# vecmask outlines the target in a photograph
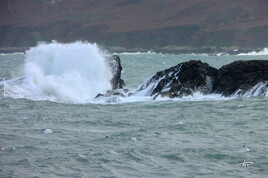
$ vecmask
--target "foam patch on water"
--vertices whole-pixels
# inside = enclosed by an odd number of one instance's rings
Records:
[[[203,53],[191,53],[191,55],[196,56],[209,56],[209,54]]]
[[[115,53],[113,54],[120,55],[149,55],[156,54],[160,54],[162,53],[151,52],[153,51],[148,51],[146,52],[129,52]]]
[[[44,134],[52,134],[54,132],[50,129],[45,129],[44,132]]]
[[[268,82],[261,82],[256,85],[249,90],[247,91],[242,91],[242,92],[239,90],[232,95],[228,97],[226,97],[221,94],[213,93],[209,94],[205,94],[200,91],[193,92],[193,94],[191,95],[175,98],[163,97],[159,95],[158,97],[154,97],[157,95],[150,96],[149,94],[153,87],[145,87],[146,90],[139,90],[143,87],[141,87],[144,83],[148,82],[149,77],[137,90],[127,91],[129,92],[123,92],[123,90],[118,90],[118,92],[127,97],[123,97],[120,95],[115,95],[105,96],[92,100],[93,103],[100,104],[120,104],[124,103],[141,102],[148,102],[169,101],[175,101],[180,102],[189,101],[193,102],[198,101],[221,101],[234,99],[244,97],[242,98],[257,97],[268,97]]]
[[[14,53],[0,53],[0,56],[4,56],[17,55],[26,55],[22,52],[16,52]]]
[[[163,97],[159,96],[154,99],[154,96],[146,96],[142,94],[144,93],[137,93],[130,96],[125,97],[117,96],[104,97],[98,98],[93,100],[93,103],[100,104],[120,104],[124,103],[143,102],[150,102],[169,101],[179,101],[177,102],[184,101],[210,101],[229,100],[234,98],[229,97],[225,97],[220,94],[209,94],[205,95],[198,91],[196,92],[194,92],[193,95],[185,96],[184,96],[180,98],[175,98]],[[135,89],[134,91],[129,92],[131,93],[135,93]]]

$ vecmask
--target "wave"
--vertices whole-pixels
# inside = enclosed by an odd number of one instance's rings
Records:
[[[162,97],[163,96],[155,97],[157,95],[154,95],[150,96],[149,94],[155,86],[157,82],[148,86],[145,87],[146,83],[148,83],[150,79],[150,76],[149,78],[145,80],[145,82],[138,87],[138,89],[130,91],[126,91],[122,89],[118,90],[113,94],[109,95],[105,95],[101,97],[96,98],[90,102],[97,104],[118,104],[127,103],[138,102],[171,101],[179,101],[183,102],[186,101],[190,102],[201,101],[223,101],[235,99],[239,98],[262,97],[268,97],[268,81],[266,82],[261,82],[257,84],[249,90],[247,91],[238,90],[232,95],[227,97],[217,93],[204,94],[201,90],[197,90],[197,91],[192,93],[192,95],[184,96],[176,98],[171,98],[166,96]]]
[[[161,78],[152,83],[150,83],[152,76],[145,80],[138,88],[131,91],[120,89],[113,91],[108,95],[107,93],[112,90],[111,81],[114,72],[109,64],[108,55],[99,48],[97,44],[92,44],[84,42],[78,42],[66,44],[54,42],[48,44],[41,43],[25,52],[24,76],[5,81],[0,81],[0,97],[5,98],[24,98],[34,100],[47,100],[56,102],[75,103],[117,104],[121,103],[155,101],[164,101],[168,100],[179,101],[196,101],[219,100],[227,100],[242,97],[261,96],[268,97],[268,82],[261,82],[248,91],[237,91],[230,97],[225,97],[220,94],[205,94],[201,91],[195,91],[191,95],[173,98],[150,95],[151,91],[156,87],[161,80]],[[96,97],[100,93],[104,95]],[[168,74],[173,76],[173,73]]]
[[[186,102],[209,101],[221,101],[234,99],[234,97],[225,97],[220,94],[206,94],[206,95],[199,91],[193,93],[193,95],[185,96],[184,96],[180,98],[158,97],[156,98],[153,96],[149,96],[143,95],[140,93],[135,93],[136,91],[134,90],[130,92],[127,94],[131,93],[131,95],[124,97],[118,95],[114,95],[107,97],[102,97],[95,99],[92,102],[96,104],[121,104],[125,103],[142,102],[152,102],[167,101],[182,102]]]
[[[11,80],[4,82],[5,96],[13,98],[25,98],[35,100],[49,100],[63,102],[69,102],[82,103],[94,98],[99,93],[103,93],[111,89],[110,79],[113,77],[105,59],[106,54],[103,53],[96,44],[85,43],[83,42],[78,42],[67,44],[56,43],[55,41],[49,44],[41,43],[25,52],[26,53],[26,61],[24,65],[24,74],[23,79],[13,81]]]
[[[268,97],[268,81],[264,82],[261,82],[252,87],[250,90],[246,91],[244,91],[240,89],[235,92],[232,97],[234,98],[241,97],[248,98],[254,96],[261,96]]]
[[[113,54],[120,55],[149,55],[156,54],[160,54],[162,53],[151,52],[153,51],[148,51],[146,52],[129,52],[115,53]]]
[[[121,96],[123,95],[112,95],[108,97],[90,98],[86,100],[73,100],[75,101],[67,100],[62,100],[62,99],[50,96],[42,97],[43,96],[29,97],[22,96],[23,90],[19,91],[19,88],[17,88],[17,93],[12,92],[12,88],[10,91],[10,85],[7,85],[8,81],[5,86],[4,89],[5,90],[2,95],[5,97],[20,98],[25,98],[33,100],[47,100],[55,102],[59,102],[79,104],[81,103],[86,104],[86,103],[99,104],[118,104],[138,102],[153,102],[166,101],[183,102],[187,102],[210,101],[223,101],[235,99],[240,98],[247,98],[251,97],[256,96],[268,97],[268,93],[267,86],[262,83],[255,86],[250,90],[242,94],[238,91],[233,95],[230,97],[226,97],[220,94],[204,94],[200,91],[196,91],[191,95],[178,98],[160,97],[154,98],[154,96],[147,96],[140,93],[138,93],[124,97]],[[122,93],[127,94],[131,93],[131,94],[136,92],[136,90],[131,91],[126,93],[122,91]],[[266,94],[261,93],[263,94],[257,93],[261,90],[266,90]]]
[[[17,55],[26,55],[22,52],[15,52],[13,53],[0,53],[0,56],[4,56]]]
[[[256,52],[255,51],[247,53],[241,53],[237,55],[239,56],[248,56],[246,55],[252,56],[267,55],[268,55],[268,48],[264,48],[262,51]]]
[[[195,56],[209,56],[209,54],[205,53],[190,53],[190,55]]]

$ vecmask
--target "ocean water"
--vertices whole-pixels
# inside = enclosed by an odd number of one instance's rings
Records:
[[[110,89],[111,70],[104,60],[108,54],[104,50],[100,50],[97,45],[79,42],[68,44],[61,44],[54,42],[50,44],[40,44],[23,54],[19,53],[9,54],[0,54],[0,177],[267,177],[268,170],[268,96],[259,97],[253,96],[241,97],[235,96],[228,98],[217,95],[203,95],[195,92],[194,96],[177,99],[160,98],[156,100],[150,97],[140,94],[125,98],[117,97],[102,99],[94,99],[96,94],[105,92]],[[156,54],[151,52],[143,53],[123,53],[119,54],[123,68],[122,77],[127,84],[126,88],[134,91],[149,77],[158,71],[166,69],[179,63],[193,59],[200,60],[218,68],[235,60],[268,59],[265,49],[262,53],[252,53],[233,56],[229,55],[222,55],[211,56],[204,54]],[[239,166],[244,160],[253,164],[248,167]],[[243,144],[250,150],[243,151]]]

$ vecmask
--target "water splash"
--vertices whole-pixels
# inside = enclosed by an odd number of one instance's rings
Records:
[[[237,55],[239,56],[255,56],[264,55],[268,55],[268,48],[265,48],[261,51],[257,52],[253,51],[248,53],[241,53]]]
[[[94,98],[99,93],[103,93],[111,89],[110,81],[112,77],[112,74],[105,60],[105,54],[103,54],[96,44],[93,44],[81,42],[77,42],[69,44],[63,44],[55,42],[55,41],[49,44],[42,43],[26,51],[26,61],[24,67],[24,73],[25,75],[23,81],[19,84],[10,81],[5,87],[8,88],[9,97],[16,98],[26,98],[36,100],[48,100],[64,102],[68,101],[82,103]]]
[[[152,92],[163,78],[154,78],[152,76],[145,80],[138,88],[131,91],[120,90],[113,92],[117,95],[112,95],[96,98],[99,93],[104,94],[111,89],[112,70],[111,65],[106,59],[107,56],[100,50],[96,44],[77,42],[69,44],[62,44],[55,41],[49,44],[42,43],[28,50],[25,55],[26,60],[24,66],[24,76],[4,81],[0,81],[0,98],[25,98],[33,100],[48,100],[57,102],[84,103],[112,104],[132,102],[141,102],[157,100],[171,100],[170,98],[164,97],[160,97],[154,98],[154,95],[150,96]],[[193,101],[216,100],[226,100],[240,97],[263,96],[268,97],[268,82],[261,82],[248,91],[238,91],[230,97],[224,97],[219,94],[205,94],[200,89],[191,95],[172,99],[175,101]],[[211,89],[211,79],[207,77],[207,87]],[[174,73],[167,74],[177,76],[180,70]],[[163,89],[163,91],[169,89],[169,83]]]
[[[254,96],[261,96],[268,97],[268,81],[264,82],[262,82],[258,83],[250,89],[246,91],[240,89],[235,92],[232,97],[234,98],[241,97],[248,98]]]

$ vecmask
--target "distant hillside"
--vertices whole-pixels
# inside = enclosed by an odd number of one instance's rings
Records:
[[[129,48],[167,48],[170,46],[178,46],[201,47],[205,46],[226,47],[234,46],[248,48],[268,47],[268,0],[172,0],[63,0],[0,0],[0,47],[10,47],[33,46],[39,41],[50,41],[54,39],[61,42],[69,42],[79,40],[85,40],[109,46],[119,46]]]

